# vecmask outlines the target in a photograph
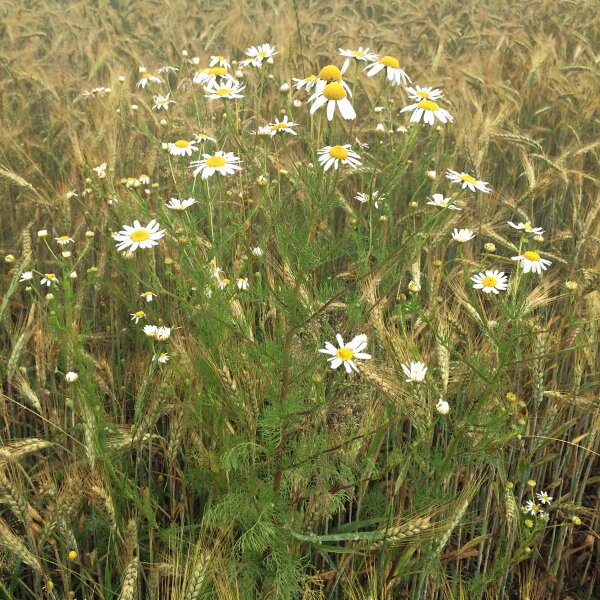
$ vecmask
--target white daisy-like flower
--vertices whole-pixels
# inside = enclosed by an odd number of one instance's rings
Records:
[[[538,500],[541,504],[547,505],[550,505],[553,499],[554,498],[550,497],[548,493],[544,491],[540,491],[542,492],[536,493]]]
[[[531,251],[525,251],[522,255],[511,257],[513,260],[518,261],[525,274],[531,272],[539,274],[546,270],[553,262],[543,258],[537,252],[529,250]]]
[[[471,230],[467,228],[463,229],[457,229],[455,228],[452,233],[452,237],[456,242],[463,243],[467,242],[475,237],[475,233]]]
[[[174,104],[176,102],[170,98],[170,92],[166,96],[156,95],[153,100],[154,101],[153,110],[168,110],[170,104]]]
[[[241,277],[237,279],[236,284],[239,290],[247,290],[249,286],[248,279],[249,278],[241,278]]]
[[[173,142],[169,142],[167,145],[169,152],[172,156],[191,156],[193,152],[197,151],[196,142],[180,139]]]
[[[173,210],[183,211],[197,202],[195,199],[191,197],[183,200],[175,198],[171,198],[169,202],[165,204],[166,207]]]
[[[540,510],[539,514],[538,515],[538,519],[546,522],[549,521],[550,517],[549,513],[545,511]]]
[[[441,194],[437,193],[432,195],[432,197],[429,202],[427,202],[428,205],[432,205],[441,208],[445,208],[458,211],[462,210],[461,208],[452,203],[452,197],[445,197]]]
[[[96,167],[93,168],[99,178],[102,179],[106,177],[106,173],[107,163],[105,162],[100,165]]]
[[[143,330],[144,334],[151,338],[156,338],[158,327],[159,326],[153,325],[144,325]]]
[[[159,353],[161,354],[154,355],[152,360],[157,362],[163,364],[167,363],[170,359],[168,353]]]
[[[330,64],[323,67],[319,72],[315,88],[315,96],[320,95],[328,84],[333,83],[337,83],[343,87],[348,97],[352,96],[351,90],[347,83],[343,80],[343,76],[346,69],[344,66],[340,70],[336,65]]]
[[[54,273],[45,273],[43,278],[41,279],[40,284],[43,285],[50,287],[54,284],[54,285],[58,284],[59,281],[57,277]]]
[[[356,118],[356,113],[348,98],[348,93],[342,84],[337,82],[332,82],[327,84],[320,90],[319,89],[309,98],[308,103],[313,102],[310,112],[311,115],[322,106],[326,104],[327,118],[330,122],[334,115],[336,106],[345,120],[352,120]]]
[[[203,133],[198,133],[193,135],[196,143],[204,143],[208,141],[215,142],[216,142],[215,138],[212,137],[207,134]]]
[[[219,66],[204,68],[199,69],[196,71],[192,80],[194,84],[205,84],[211,86],[217,84],[228,84],[236,81],[227,68]]]
[[[218,281],[218,285],[219,289],[223,290],[227,288],[231,283],[231,280],[225,277],[219,277],[217,281]]]
[[[251,250],[252,254],[258,257],[262,256],[263,255],[263,251],[260,247],[256,246],[257,247],[252,247]]]
[[[541,511],[540,506],[533,501],[534,500],[530,500],[528,501],[527,501],[524,508],[525,512],[535,516]]]
[[[118,242],[117,249],[119,251],[127,250],[132,253],[139,248],[146,249],[157,245],[159,240],[165,235],[165,230],[160,230],[160,226],[154,218],[146,226],[142,226],[138,220],[135,220],[133,226],[124,225],[121,231],[113,235],[113,239]]]
[[[72,242],[74,242],[74,239],[66,235],[65,235],[55,238],[55,240],[58,244],[62,246],[67,245]]]
[[[385,196],[375,189],[371,194],[367,193],[359,192],[354,199],[362,203],[366,203],[371,204],[377,209],[379,208],[380,204],[385,198]]]
[[[354,168],[362,164],[360,160],[360,156],[352,150],[350,144],[343,145],[327,146],[318,151],[318,158],[319,162],[327,172],[332,166],[337,170],[341,162],[342,165],[348,165]]]
[[[222,67],[227,69],[231,69],[231,65],[229,60],[225,57],[220,55],[212,55],[210,58],[209,67],[213,67],[217,66]]]
[[[358,61],[365,61],[372,62],[378,60],[378,55],[370,52],[369,48],[364,49],[361,45],[358,50],[354,50],[338,48],[340,55],[346,58],[344,65],[343,71],[345,71],[349,65],[351,57]]]
[[[146,317],[146,313],[141,310],[136,312],[131,314],[130,313],[131,321],[135,321],[136,324],[142,319]]]
[[[504,273],[497,270],[487,270],[487,271],[472,276],[471,279],[474,283],[473,288],[478,289],[485,293],[492,293],[496,294],[507,289],[508,285],[508,278]]]
[[[77,373],[73,371],[70,371],[65,374],[65,381],[68,383],[74,383],[79,377],[78,373]]]
[[[335,336],[339,346],[337,349],[331,342],[325,342],[325,349],[319,349],[319,352],[330,355],[332,357],[327,359],[331,364],[331,369],[336,369],[343,364],[347,373],[351,373],[352,371],[359,372],[354,360],[356,359],[365,360],[371,359],[371,355],[363,352],[367,345],[367,336],[364,334],[357,335],[346,345],[342,337],[339,333]]]
[[[436,404],[436,408],[437,412],[443,415],[447,415],[450,411],[450,408],[449,403],[442,398],[440,398]]]
[[[270,134],[271,136],[275,136],[278,133],[288,133],[294,135],[298,135],[293,129],[293,127],[297,127],[299,125],[298,123],[290,122],[287,115],[284,115],[282,122],[276,116],[275,123],[269,124]]]
[[[302,79],[292,78],[294,88],[298,90],[305,89],[308,93],[316,85],[318,81],[318,77],[315,75],[310,75]]]
[[[162,81],[159,77],[148,72],[143,72],[141,79],[137,82],[136,86],[138,87],[145,88],[148,83],[162,83]]]
[[[159,341],[165,341],[169,339],[171,334],[171,328],[169,327],[163,326],[159,326],[156,330],[155,338]]]
[[[234,80],[230,79],[226,81],[219,82],[214,81],[203,88],[206,93],[204,96],[212,100],[219,99],[240,99],[244,97],[241,93],[245,88],[245,86]]]
[[[34,275],[32,271],[24,271],[21,275],[19,282],[25,282],[30,281],[33,279]]]
[[[158,70],[159,73],[177,73],[179,70],[179,68],[174,66],[168,65],[167,65],[160,67]]]
[[[522,230],[529,234],[538,235],[542,235],[544,232],[543,228],[539,227],[534,227],[528,220],[526,223],[520,222],[516,224],[508,220],[508,224],[513,228],[517,230]]]
[[[490,193],[491,189],[488,187],[488,183],[483,181],[478,180],[474,177],[464,172],[459,173],[448,168],[446,175],[447,178],[454,183],[460,183],[463,189],[469,188],[470,191],[474,192],[478,190],[485,193]]]
[[[402,369],[407,378],[406,381],[408,383],[419,383],[425,380],[426,373],[428,369],[423,362],[417,361],[418,362],[411,361],[409,365],[401,364]]]
[[[436,101],[443,96],[443,91],[437,88],[427,87],[422,87],[418,85],[413,86],[415,87],[406,87],[405,89],[409,97],[414,100],[418,101],[425,100],[423,99],[429,100]]]
[[[150,180],[151,180],[149,175],[145,173],[143,173],[139,175],[138,180],[141,184],[147,185],[150,184]]]
[[[399,61],[394,57],[385,55],[363,69],[366,71],[368,77],[373,77],[385,68],[387,78],[392,84],[398,86],[404,84],[410,83],[411,81],[407,74],[400,68]]]
[[[412,111],[412,114],[410,118],[410,123],[417,123],[423,120],[423,122],[432,126],[436,118],[443,123],[452,122],[453,118],[448,111],[440,107],[438,103],[433,100],[424,99],[403,108],[402,108],[400,112]]]
[[[275,49],[275,45],[271,46],[270,44],[266,43],[261,45],[249,47],[245,53],[249,58],[245,62],[255,67],[262,67],[263,60],[264,61],[272,65],[274,55],[279,54]]]
[[[143,299],[147,302],[152,302],[154,298],[156,295],[154,292],[150,291],[146,291],[139,295]]]
[[[206,179],[218,172],[221,176],[232,175],[241,169],[239,163],[241,159],[230,152],[218,151],[213,155],[203,154],[203,160],[192,161],[189,166],[194,169],[193,173],[194,177],[201,173],[202,179]]]

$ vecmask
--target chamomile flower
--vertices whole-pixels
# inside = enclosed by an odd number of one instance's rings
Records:
[[[113,239],[118,242],[117,249],[119,251],[127,250],[132,253],[139,248],[146,249],[157,245],[159,240],[165,235],[165,230],[160,230],[160,226],[154,218],[146,226],[142,226],[138,220],[135,220],[133,226],[124,225],[122,230],[113,235]]]
[[[174,104],[176,102],[170,98],[170,92],[166,96],[156,95],[153,100],[154,101],[153,110],[168,110],[170,104]]]
[[[136,324],[142,319],[146,317],[146,313],[144,311],[140,310],[135,312],[130,315],[131,319],[131,321],[135,321]]]
[[[507,289],[508,285],[508,278],[504,273],[497,270],[487,270],[487,271],[472,276],[471,279],[474,283],[473,288],[478,289],[485,293],[492,293],[496,294]]]
[[[446,415],[450,412],[450,408],[449,403],[442,398],[440,398],[436,405],[436,411],[442,415]]]
[[[385,199],[384,195],[379,193],[379,191],[375,190],[371,193],[367,193],[359,192],[354,199],[362,203],[371,204],[377,209],[379,208],[381,202]]]
[[[254,247],[252,247],[251,250],[252,254],[258,257],[263,256],[263,250],[258,246]]]
[[[175,198],[171,198],[169,202],[165,206],[170,209],[173,210],[183,211],[197,202],[195,199],[191,197],[183,200]]]
[[[339,69],[336,65],[330,64],[323,67],[319,72],[316,84],[315,95],[319,95],[328,84],[332,83],[336,83],[342,86],[345,90],[348,96],[351,97],[352,95],[350,88],[344,80],[343,82],[343,75],[345,71],[345,68]]]
[[[147,302],[152,302],[154,298],[156,295],[154,292],[150,291],[146,291],[139,295],[143,299]]]
[[[222,67],[226,69],[231,69],[231,65],[229,61],[226,57],[218,55],[212,55],[210,58],[209,67],[213,67],[217,66]]]
[[[275,118],[275,123],[269,124],[270,131],[270,135],[274,136],[278,133],[288,133],[292,135],[298,135],[293,129],[293,127],[297,127],[299,125],[298,123],[290,122],[287,115],[284,115],[282,122],[277,118]]]
[[[302,79],[292,78],[294,88],[298,90],[305,89],[308,93],[316,85],[318,81],[318,77],[315,75],[310,75]]]
[[[456,242],[463,243],[467,242],[475,237],[475,233],[471,230],[467,228],[463,229],[457,229],[455,228],[452,233],[452,237]]]
[[[241,93],[245,88],[245,86],[234,80],[230,79],[219,83],[215,81],[204,87],[204,91],[206,92],[205,97],[212,100],[219,99],[240,99],[244,97]]]
[[[231,283],[231,280],[225,277],[219,277],[217,282],[219,289],[223,290],[227,288]]]
[[[437,88],[427,87],[422,87],[418,85],[413,86],[415,87],[406,87],[405,89],[409,97],[414,100],[419,101],[424,100],[429,100],[436,101],[443,96],[443,91]]]
[[[24,271],[21,275],[19,282],[25,282],[30,281],[32,280],[34,276],[32,271]]]
[[[188,141],[183,139],[180,139],[174,142],[169,142],[167,145],[169,152],[172,156],[191,156],[193,152],[197,151],[196,142],[192,141]]]
[[[43,285],[50,287],[54,284],[54,285],[58,284],[58,280],[57,276],[53,273],[45,273],[43,278],[41,279],[40,284]]]
[[[65,235],[55,238],[55,240],[58,244],[62,246],[67,245],[72,242],[74,242],[74,239],[66,235]]]
[[[195,178],[200,173],[202,179],[206,179],[218,172],[221,176],[232,175],[241,169],[239,163],[241,159],[230,152],[218,151],[213,155],[203,154],[203,160],[192,161],[189,166],[194,169],[193,174]]]
[[[531,272],[539,274],[546,270],[548,266],[552,264],[552,262],[541,257],[537,252],[529,250],[524,252],[522,255],[511,257],[513,260],[518,261],[525,274]]]
[[[192,80],[194,84],[203,84],[212,85],[220,83],[222,84],[231,82],[235,82],[235,78],[230,73],[227,68],[219,66],[215,66],[213,67],[197,69]]]
[[[143,331],[146,336],[154,339],[156,336],[158,328],[158,326],[154,325],[146,325],[143,327]]]
[[[162,364],[164,364],[170,360],[168,353],[161,353],[153,356],[152,360]]]
[[[159,77],[148,72],[144,71],[141,78],[136,85],[138,87],[145,88],[148,83],[162,83],[162,81]]]
[[[534,502],[533,500],[530,500],[526,502],[524,509],[525,513],[528,513],[534,516],[536,516],[540,511],[541,510],[539,505]]]
[[[413,123],[417,123],[423,120],[423,122],[432,126],[437,118],[442,123],[452,122],[453,118],[448,111],[440,107],[438,103],[433,100],[427,99],[423,99],[415,103],[407,106],[401,109],[400,112],[412,111],[410,122]]]
[[[317,91],[309,98],[308,103],[313,102],[310,112],[311,116],[320,107],[326,105],[327,120],[333,120],[336,106],[345,120],[352,120],[356,118],[356,113],[352,105],[349,100],[347,91],[341,83],[335,82],[327,83],[322,89],[317,88]]]
[[[378,56],[374,53],[370,53],[370,49],[368,48],[359,47],[359,50],[354,50],[338,48],[340,55],[346,58],[344,65],[343,72],[348,68],[350,62],[350,58],[353,58],[357,61],[365,61],[372,62],[377,60]]]
[[[167,65],[160,67],[158,70],[159,73],[177,73],[179,70],[179,68],[174,66],[168,65]]]
[[[215,138],[212,137],[207,134],[203,133],[198,133],[194,134],[195,143],[204,143],[208,141],[215,142],[216,142]]]
[[[97,173],[98,178],[102,179],[106,177],[106,173],[107,163],[105,162],[100,165],[92,169]]]
[[[171,328],[169,327],[163,326],[159,326],[158,328],[157,326],[155,337],[157,341],[165,341],[169,339],[171,334]]]
[[[70,371],[65,374],[65,381],[68,383],[74,383],[79,377],[78,373],[77,373],[73,371]]]
[[[368,77],[373,77],[385,68],[387,78],[392,84],[398,86],[402,84],[410,83],[411,81],[407,74],[400,68],[399,61],[394,57],[386,55],[373,62],[364,69],[366,72]]]
[[[352,371],[359,372],[354,360],[356,359],[365,360],[371,359],[371,355],[363,352],[367,345],[367,336],[364,334],[357,335],[346,345],[342,337],[339,333],[335,336],[339,346],[337,349],[331,342],[325,342],[325,348],[319,350],[320,353],[331,355],[327,360],[331,363],[331,369],[336,369],[343,364],[347,373],[351,373]]]
[[[411,361],[409,365],[401,364],[402,369],[407,378],[406,381],[408,383],[419,383],[425,380],[426,373],[428,369],[423,362],[417,361],[418,362]]]
[[[534,227],[528,220],[526,223],[520,222],[516,224],[508,220],[508,224],[513,228],[517,230],[522,230],[526,233],[536,235],[540,235],[544,233],[544,230],[540,227]]]
[[[459,173],[448,168],[446,175],[447,178],[454,183],[460,183],[463,190],[467,188],[474,193],[477,190],[488,194],[491,191],[487,182],[481,181],[470,175],[464,172]]]
[[[236,284],[237,288],[240,290],[248,290],[249,285],[248,280],[248,278],[241,278],[241,277],[237,279]]]
[[[432,195],[432,197],[429,202],[427,202],[428,205],[432,205],[441,208],[447,208],[451,210],[455,210],[458,211],[463,210],[451,202],[453,198],[449,197],[445,197],[441,194],[437,193]]]
[[[261,45],[249,47],[245,53],[249,58],[245,62],[259,68],[262,67],[263,60],[264,61],[272,65],[274,55],[278,54],[274,47],[267,43]]]
[[[359,155],[351,150],[351,144],[344,145],[326,146],[318,151],[318,158],[319,162],[327,172],[332,166],[338,170],[340,163],[343,165],[348,165],[354,168],[362,164]]]
[[[544,491],[541,492],[537,493],[536,494],[537,498],[540,503],[544,505],[550,505],[553,499],[554,498],[550,497],[548,493]]]

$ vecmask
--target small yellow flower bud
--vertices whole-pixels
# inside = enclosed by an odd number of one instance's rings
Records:
[[[68,555],[69,560],[73,561],[74,560],[77,558],[77,553],[75,550],[71,550]]]
[[[496,251],[496,247],[494,243],[489,242],[484,245],[485,252],[492,253]]]
[[[528,486],[532,488],[534,488],[536,485],[536,481],[534,480],[528,480],[527,483]]]
[[[572,519],[571,518],[573,524],[577,526],[581,525],[582,521],[581,520],[578,516],[573,516]]]

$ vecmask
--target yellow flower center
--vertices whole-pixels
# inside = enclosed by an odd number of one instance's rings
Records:
[[[528,251],[524,252],[523,257],[528,260],[535,262],[539,262],[541,258],[539,254],[537,252],[533,251]]]
[[[173,144],[178,148],[186,148],[190,146],[189,142],[185,140],[180,140],[182,139],[178,140]]]
[[[69,240],[70,239],[69,236],[63,235],[58,238],[59,241],[65,242]]]
[[[230,88],[220,88],[216,90],[216,94],[219,96],[225,96],[231,94],[232,94],[233,90]]]
[[[464,174],[464,173],[460,175],[460,179],[468,183],[475,184],[477,180],[473,177],[467,174]]]
[[[496,277],[492,276],[487,276],[482,279],[482,284],[486,287],[494,287],[497,285],[498,281]]]
[[[54,273],[48,273],[46,274],[45,275],[46,279],[51,280],[57,279]]]
[[[141,242],[149,239],[150,237],[150,233],[145,229],[137,229],[139,230],[135,230],[130,233],[130,240],[134,242]]]
[[[532,231],[534,229],[530,222],[528,222],[524,224],[524,230],[527,231]]]
[[[320,70],[319,75],[320,78],[326,81],[342,81],[342,74],[340,70],[337,66],[333,65],[327,65]]]
[[[288,127],[288,124],[284,122],[280,123],[278,123],[271,125],[271,129],[274,130],[279,130]]]
[[[395,58],[391,56],[383,56],[379,61],[380,63],[386,65],[384,66],[392,68],[396,69],[399,69],[399,61]]]
[[[145,316],[145,312],[140,310],[141,311],[137,311],[134,313],[136,318],[141,318]]]
[[[366,53],[361,51],[354,51],[352,52],[353,56],[358,57],[365,57],[366,55]]]
[[[268,55],[267,54],[266,52],[259,52],[258,55],[259,57],[264,58]]]
[[[145,297],[152,296],[153,294],[154,293],[150,291],[146,291],[145,293],[144,291],[142,295]]]
[[[337,159],[346,159],[348,156],[348,152],[343,146],[337,145],[332,147],[329,151],[330,156]]]
[[[207,159],[206,160],[206,166],[213,168],[223,167],[227,162],[225,158],[221,156],[212,156]]]
[[[429,92],[425,90],[420,90],[422,91],[418,91],[416,95],[423,98],[429,98],[430,96]]]
[[[346,92],[343,86],[339,83],[328,83],[323,90],[323,95],[329,100],[340,100],[346,97]]]
[[[428,111],[436,112],[439,108],[439,105],[435,102],[431,100],[427,99],[425,99],[418,102],[418,107]]]
[[[336,352],[336,356],[344,361],[351,360],[354,354],[352,349],[345,347],[341,347],[343,348],[339,348]]]
[[[223,67],[216,66],[216,67],[209,68],[207,72],[211,75],[218,76],[223,76],[227,74],[227,69]]]
[[[225,285],[229,285],[231,282],[231,280],[227,278],[222,278],[221,280],[221,284]]]

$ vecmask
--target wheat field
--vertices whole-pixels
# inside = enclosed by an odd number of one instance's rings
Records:
[[[0,4],[0,192],[0,380],[0,599],[154,600],[249,599],[316,600],[592,600],[600,598],[600,100],[600,13],[596,0],[377,2],[296,0],[236,2],[46,0]]]

